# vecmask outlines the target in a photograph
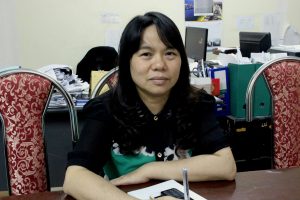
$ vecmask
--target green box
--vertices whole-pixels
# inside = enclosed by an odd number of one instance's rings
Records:
[[[230,95],[230,107],[231,115],[238,118],[245,118],[246,113],[245,110],[245,99],[247,87],[250,80],[252,76],[255,72],[262,64],[229,64],[229,73]],[[271,106],[271,98],[269,90],[267,85],[263,76],[261,76],[256,82],[254,90],[252,99],[253,103],[253,117],[266,116],[270,116],[272,111]]]

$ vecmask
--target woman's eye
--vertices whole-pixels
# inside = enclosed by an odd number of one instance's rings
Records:
[[[141,54],[144,56],[149,56],[151,54],[148,52],[146,52]]]
[[[170,51],[172,52],[168,52],[165,54],[170,55],[175,55],[175,52]]]
[[[151,55],[151,53],[149,52],[144,52],[140,54],[140,56],[145,57],[150,57]]]
[[[177,56],[176,52],[172,51],[168,51],[167,53],[166,51],[166,56],[169,58],[173,58]]]

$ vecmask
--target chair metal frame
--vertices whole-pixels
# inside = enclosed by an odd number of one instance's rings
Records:
[[[252,100],[254,89],[255,84],[258,79],[264,72],[268,67],[276,63],[284,60],[287,61],[297,60],[300,61],[300,59],[299,57],[289,56],[288,57],[284,57],[276,59],[275,59],[264,64],[253,74],[249,82],[247,87],[245,100],[246,110],[246,120],[247,122],[251,122],[253,119],[253,102]],[[269,88],[269,85],[268,86]],[[270,91],[270,88],[269,89]]]
[[[64,88],[60,83],[51,77],[41,72],[30,69],[20,68],[21,69],[15,68],[8,68],[3,70],[0,73],[0,79],[4,77],[16,74],[29,74],[42,77],[50,82],[51,86],[49,94],[47,98],[47,101],[44,108],[42,116],[42,133],[44,134],[45,130],[44,129],[44,120],[45,114],[50,102],[51,96],[53,94],[53,90],[56,89],[62,94],[65,99],[69,112],[72,141],[73,147],[79,138],[79,134],[77,114],[76,108],[71,96]],[[2,128],[3,135],[4,151],[5,156],[6,160],[5,164],[7,175],[7,180],[9,184],[10,179],[8,171],[8,162],[6,144],[7,146],[6,136],[6,132],[4,122],[1,113],[0,114],[0,120],[3,125]],[[50,190],[49,177],[47,158],[46,147],[44,152],[45,156],[46,169],[47,181],[48,185],[47,186],[47,190]],[[9,194],[11,195],[12,194],[11,190],[11,186],[12,185],[8,184]]]
[[[246,121],[248,122],[252,122],[253,120],[253,103],[252,99],[254,90],[254,87],[256,82],[260,77],[262,74],[264,78],[266,81],[266,77],[264,73],[266,69],[272,66],[274,66],[274,64],[279,63],[284,61],[289,62],[295,61],[300,62],[300,58],[298,57],[290,56],[286,56],[288,57],[284,57],[272,60],[268,62],[263,64],[252,76],[248,84],[248,86],[246,92],[245,102],[246,106]],[[272,97],[272,119],[274,115],[274,103],[273,101],[274,97],[271,91],[269,83],[267,83],[268,87],[269,90]],[[274,159],[275,153],[273,148],[272,153],[272,162],[271,164],[272,168],[276,167],[274,163]],[[272,143],[274,146],[275,149],[275,143],[274,139],[272,139]]]
[[[114,76],[116,72],[117,73],[119,69],[120,68],[116,67],[114,68],[109,71],[99,80],[92,93],[90,98],[93,98],[97,96],[101,91],[106,84],[107,84],[109,88],[109,89],[113,89],[111,88],[114,87],[106,83],[110,80],[110,78]]]

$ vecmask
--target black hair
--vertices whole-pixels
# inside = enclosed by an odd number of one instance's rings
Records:
[[[115,137],[118,138],[121,152],[124,153],[132,152],[140,147],[141,144],[139,138],[141,138],[141,132],[139,128],[143,126],[145,122],[138,117],[141,110],[137,102],[139,98],[137,92],[136,87],[132,79],[130,71],[130,61],[134,53],[135,53],[139,50],[143,33],[146,28],[152,25],[155,25],[159,36],[162,42],[168,47],[176,49],[179,53],[181,58],[181,64],[179,77],[176,83],[172,89],[169,98],[176,99],[177,105],[186,105],[194,90],[192,88],[190,84],[190,72],[186,52],[180,32],[174,22],[164,14],[156,12],[149,12],[144,15],[140,15],[135,17],[128,23],[123,32],[120,40],[119,49],[119,74],[118,82],[113,94],[112,110],[115,118],[126,131],[116,135]],[[185,108],[181,108],[177,115],[181,115]],[[186,112],[182,115],[186,116]],[[183,120],[177,120],[182,122]]]

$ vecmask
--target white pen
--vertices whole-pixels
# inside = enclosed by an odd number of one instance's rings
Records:
[[[189,189],[188,176],[188,172],[187,168],[183,168],[182,170],[183,178],[184,194],[184,200],[190,200],[189,193]]]

